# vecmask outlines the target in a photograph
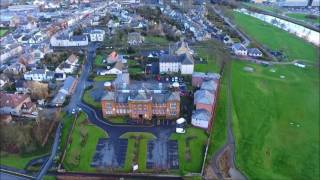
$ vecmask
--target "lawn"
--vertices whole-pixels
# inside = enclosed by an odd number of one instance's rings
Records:
[[[106,118],[107,120],[108,121],[112,123],[119,124],[123,124],[127,122],[128,117],[124,116],[117,116],[115,117],[110,117]]]
[[[194,45],[193,49],[194,49],[197,56],[197,57],[201,58],[205,61],[207,61],[208,62],[204,64],[200,64],[196,63],[195,66],[195,71],[200,72],[219,72],[219,71],[222,61],[230,58],[229,55],[223,47],[222,45],[217,42],[213,41],[208,41],[204,42],[201,42]]]
[[[282,10],[278,7],[267,5],[260,4],[248,3],[242,3],[245,5],[249,7],[255,8],[260,10],[267,11],[275,13],[280,13],[284,10]]]
[[[168,45],[170,41],[165,38],[166,37],[154,36],[146,36],[145,39],[145,43],[150,44],[157,44],[162,46],[164,45]]]
[[[71,128],[74,118],[74,116],[72,115],[66,115],[66,113],[61,113],[61,115],[60,116],[63,122],[63,126],[61,138],[60,145],[64,146],[66,142],[68,137],[69,129]]]
[[[103,130],[96,126],[89,123],[85,114],[82,112],[76,122],[75,128],[71,136],[71,143],[68,147],[66,157],[63,163],[66,170],[69,171],[93,172],[96,170],[90,166],[91,161],[93,156],[95,152],[97,143],[100,138],[107,138],[108,134]]]
[[[233,62],[232,67],[232,92],[234,109],[233,114],[233,128],[236,139],[236,162],[238,167],[251,179],[314,179],[319,177],[319,88],[319,68],[309,67],[305,69],[298,68],[292,65],[267,67],[241,62]],[[247,72],[242,69],[246,66],[254,67],[254,72]],[[279,77],[284,75],[284,79]]]
[[[237,12],[233,11],[233,18],[235,23],[246,33],[258,42],[264,45],[273,50],[283,50],[286,55],[288,56],[289,60],[296,60],[294,59],[305,60],[315,62],[319,61],[318,54],[319,56],[319,52],[316,47],[309,43],[287,32],[262,21],[253,17]]]
[[[94,100],[92,96],[91,95],[91,89],[86,89],[88,90],[85,90],[83,97],[82,96],[84,102],[89,105],[97,109],[101,109],[102,107],[101,103],[99,100],[98,102]]]
[[[207,140],[208,137],[204,130],[197,128],[187,128],[185,134],[177,134],[175,133],[171,135],[170,139],[174,140],[178,140],[179,165],[180,171],[183,175],[187,172],[194,172],[199,173],[201,170],[205,151],[205,147]]]
[[[287,15],[287,16],[298,20],[305,21],[312,23],[315,23],[320,24],[320,16],[316,17],[318,18],[312,19],[307,17],[306,14],[296,13],[289,13],[285,15]]]
[[[8,30],[9,29],[0,29],[0,37],[4,36]]]
[[[105,76],[96,76],[92,79],[95,81],[112,81],[117,77],[114,75],[107,75]]]
[[[28,154],[24,155],[14,154],[10,154],[5,152],[1,152],[0,160],[0,164],[3,165],[13,167],[19,169],[24,169],[28,162],[31,160],[36,158],[48,154],[43,152]]]
[[[95,59],[95,63],[93,63],[97,66],[104,66],[103,63],[104,57],[103,56],[98,54]]]
[[[217,101],[216,114],[213,121],[212,133],[210,141],[210,146],[209,146],[207,159],[210,160],[216,151],[225,144],[227,136],[227,121],[226,116],[227,94],[226,79],[227,79],[224,75],[221,80],[220,87],[219,95]]]
[[[126,154],[126,158],[125,162],[124,171],[129,172],[133,171],[132,170],[132,166],[134,162],[138,162],[139,169],[137,170],[140,172],[144,172],[146,171],[146,167],[147,147],[147,142],[152,139],[156,139],[156,138],[153,134],[149,133],[141,132],[128,132],[124,134],[119,137],[123,139],[128,139],[128,146]]]

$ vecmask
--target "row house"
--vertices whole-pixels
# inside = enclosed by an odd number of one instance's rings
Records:
[[[194,75],[192,80],[199,83],[193,83],[196,87],[200,87],[200,89],[195,92],[194,95],[194,100],[195,110],[193,111],[191,121],[192,125],[205,129],[210,129],[211,127],[212,121],[215,114],[216,102],[217,94],[218,96],[219,80],[220,76],[216,76],[216,78],[214,78],[208,79],[207,76],[201,76],[205,78],[201,81],[197,80],[194,80]]]
[[[176,55],[172,55],[164,54],[160,56],[159,63],[159,69],[160,73],[178,73],[180,72],[182,74],[192,74],[194,70],[194,60],[191,54],[182,54],[178,56]]]
[[[76,47],[87,46],[89,41],[87,36],[83,35],[79,35],[77,36],[57,36],[59,37],[53,36],[51,37],[50,42],[51,46],[56,47]]]
[[[42,81],[50,81],[54,79],[54,72],[50,71],[46,69],[35,69],[30,71],[29,71],[24,74],[24,78],[25,80]]]
[[[18,45],[10,45],[10,46],[3,50],[1,50],[0,59],[0,64],[6,63],[5,62],[5,61],[13,57],[20,55],[23,51],[23,50],[22,46]]]

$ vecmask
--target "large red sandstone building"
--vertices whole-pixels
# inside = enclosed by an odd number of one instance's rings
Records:
[[[128,116],[133,119],[143,119],[150,120],[154,117],[164,117],[168,119],[176,119],[180,114],[180,95],[178,89],[169,84],[165,84],[154,82],[147,83],[147,82],[116,83],[112,83],[107,82],[105,86],[107,90],[101,101],[102,105],[102,112],[104,117],[119,116]]]

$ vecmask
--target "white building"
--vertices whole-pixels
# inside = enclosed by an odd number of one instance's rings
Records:
[[[54,77],[54,72],[48,70],[40,69],[34,69],[36,70],[29,71],[24,74],[24,79],[26,80],[43,81],[49,81],[53,79]]]
[[[246,47],[244,47],[244,45],[240,43],[235,43],[237,44],[232,45],[232,51],[233,51],[235,55],[243,56],[247,56],[248,51]]]
[[[159,67],[160,73],[176,73],[181,72],[181,74],[192,74],[194,70],[194,61],[192,55],[188,54],[181,54],[180,56],[170,55],[162,55],[160,58],[159,63]]]
[[[79,35],[81,36],[69,36],[71,37],[65,36],[60,36],[56,37],[56,36],[51,37],[50,42],[51,46],[56,47],[72,47],[87,46],[88,44],[88,37],[83,35]]]
[[[91,31],[89,35],[90,36],[90,40],[91,42],[95,42],[99,41],[100,42],[104,41],[105,35],[105,31],[103,30],[97,29],[95,29]]]

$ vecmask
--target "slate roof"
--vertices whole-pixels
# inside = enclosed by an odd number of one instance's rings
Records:
[[[211,92],[215,92],[217,90],[218,86],[217,82],[213,80],[208,80],[210,81],[204,81],[201,86],[202,91],[203,90],[207,90]]]
[[[248,51],[249,56],[251,54],[262,54],[262,53],[259,49],[255,48],[249,48]]]
[[[209,112],[207,110],[203,109],[199,109],[194,111],[193,111],[192,115],[192,119],[200,119],[204,121],[208,121],[209,122],[211,118],[211,116]]]
[[[164,54],[162,55],[161,55],[159,60],[160,64],[162,62],[177,62],[177,63],[181,61],[178,57],[179,56],[172,55]]]
[[[64,82],[63,86],[64,87],[60,88],[66,91],[69,92],[69,91],[76,79],[74,77],[70,76],[68,76]]]
[[[235,43],[237,44],[232,45],[232,48],[236,50],[244,51],[248,50],[240,43]]]
[[[190,65],[194,64],[194,60],[192,55],[187,53],[183,54],[179,56],[181,63],[182,64],[188,65],[189,63],[189,65],[192,64]]]
[[[102,100],[114,100],[115,95],[114,92],[109,91],[108,90],[102,98]]]
[[[215,95],[210,92],[206,90],[199,90],[195,92],[194,97],[194,104],[200,103],[203,104],[213,105],[215,101]]]
[[[192,74],[192,78],[200,78],[210,80],[216,80],[220,79],[220,75],[216,73],[207,73],[199,72],[195,72]]]
[[[10,107],[14,108],[18,105],[22,103],[23,101],[29,97],[28,95],[12,94],[4,93],[0,92],[0,100],[1,98],[0,104],[0,108],[6,107]]]

